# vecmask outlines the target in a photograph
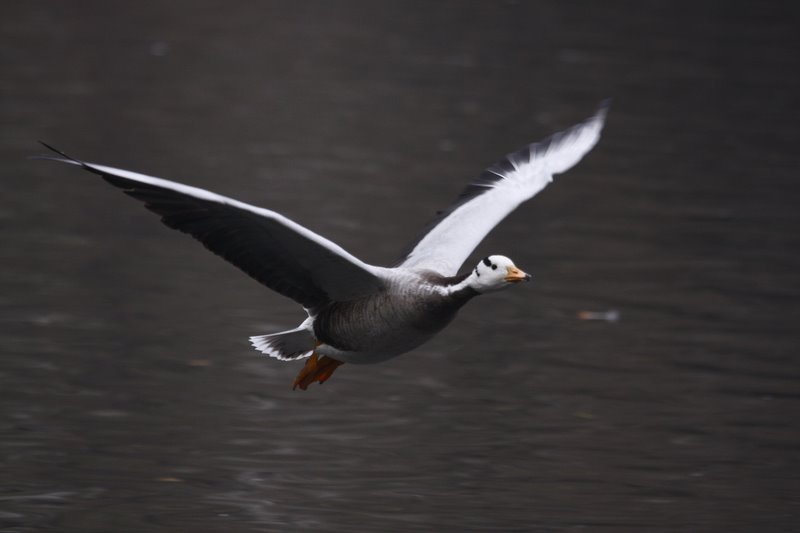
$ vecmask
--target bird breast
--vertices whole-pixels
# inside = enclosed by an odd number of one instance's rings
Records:
[[[403,353],[423,343],[445,327],[455,316],[461,304],[430,287],[421,286],[414,290],[399,291],[390,289],[365,298],[344,302],[334,302],[322,309],[316,316],[314,322],[314,331],[319,340],[340,350],[356,352],[381,352],[386,355]]]

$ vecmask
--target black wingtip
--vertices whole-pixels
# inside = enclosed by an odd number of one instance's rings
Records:
[[[62,151],[43,141],[39,140],[38,142],[46,148],[55,153],[71,161],[78,163],[83,164],[82,162],[70,156]]]
[[[96,174],[102,175],[102,172],[89,165],[83,161],[73,157],[47,143],[40,140],[38,142],[46,148],[61,157],[58,157],[51,155],[45,155],[31,156],[30,159],[39,160],[48,160],[75,164],[87,170]]]
[[[612,102],[612,98],[607,98],[601,101],[595,114],[594,118],[598,118],[604,121],[611,106]]]

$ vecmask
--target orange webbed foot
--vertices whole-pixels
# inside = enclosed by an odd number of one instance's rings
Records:
[[[318,357],[315,351],[309,358],[294,381],[293,386],[293,391],[298,387],[305,391],[311,383],[317,381],[321,384],[328,380],[334,372],[343,362],[331,358],[326,356]]]

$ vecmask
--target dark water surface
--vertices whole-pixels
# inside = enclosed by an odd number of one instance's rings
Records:
[[[0,530],[13,532],[268,531],[794,531],[800,523],[800,366],[798,360],[800,229],[798,12],[793,3],[417,2],[380,3],[46,2],[31,0],[0,7],[0,188],[0,329]],[[407,241],[477,173],[504,153],[582,120],[608,95],[615,99],[603,139],[586,160],[505,221],[475,254],[503,253],[534,274],[534,283],[475,301],[444,334],[417,351],[379,366],[343,366],[330,382],[302,393],[289,390],[299,366],[265,359],[248,348],[247,336],[295,326],[303,310],[253,282],[107,185],[77,170],[27,159],[41,138],[86,159],[172,178],[279,210],[371,262],[389,264]],[[618,322],[578,320],[578,311],[618,310]]]

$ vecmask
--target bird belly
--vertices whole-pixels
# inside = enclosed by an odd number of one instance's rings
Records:
[[[314,325],[315,336],[324,344],[318,348],[319,353],[348,363],[376,363],[389,359],[418,347],[444,328],[454,317],[457,309],[452,309],[443,302],[420,299],[407,299],[398,301],[389,297],[378,297],[369,299],[347,302],[336,302],[315,316]]]

